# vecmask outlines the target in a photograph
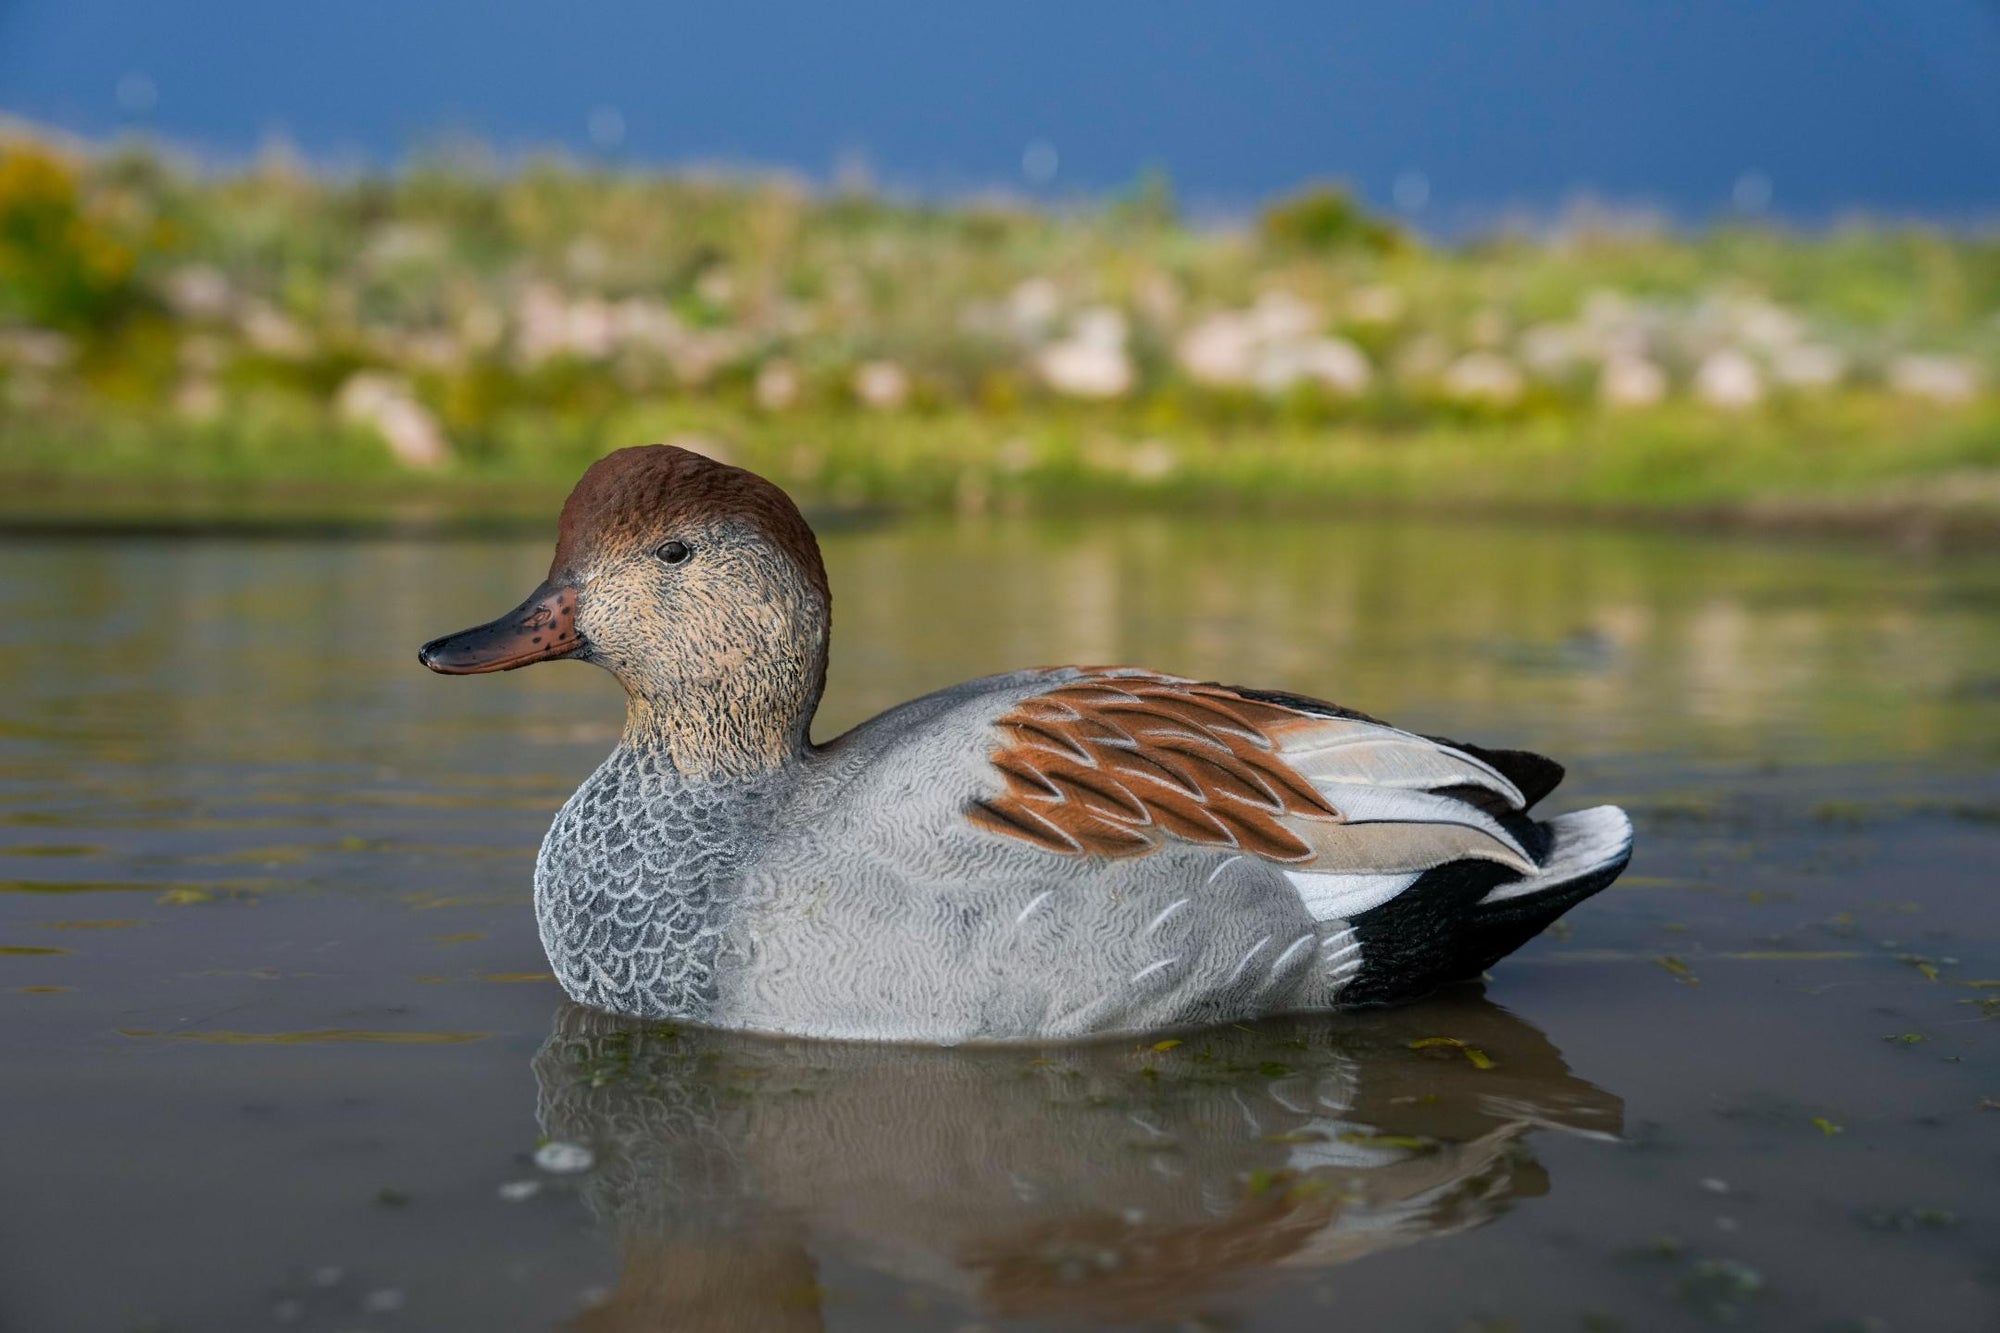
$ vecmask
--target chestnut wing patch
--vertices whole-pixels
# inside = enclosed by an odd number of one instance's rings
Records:
[[[991,758],[1006,783],[1001,796],[973,802],[966,813],[975,825],[1062,853],[1118,858],[1148,854],[1165,838],[1234,849],[1278,862],[1304,863],[1317,852],[1296,830],[1297,821],[1339,822],[1341,813],[1282,757],[1272,730],[1309,719],[1300,710],[1234,693],[1224,687],[1129,670],[1096,671],[1023,701],[996,722],[1001,742]]]

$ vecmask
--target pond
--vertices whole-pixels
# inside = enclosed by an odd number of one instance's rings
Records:
[[[2000,1316],[2000,558],[1694,536],[1423,521],[1120,518],[928,520],[834,527],[825,540],[836,596],[834,663],[821,737],[920,691],[1013,665],[1119,661],[1327,697],[1423,730],[1549,751],[1572,770],[1550,808],[1624,803],[1640,830],[1631,872],[1473,986],[1403,1009],[1062,1049],[942,1051],[790,1043],[623,1023],[565,1006],[538,947],[530,909],[532,854],[553,810],[614,742],[620,701],[608,676],[571,662],[467,681],[422,672],[415,646],[512,606],[546,568],[546,541],[16,537],[0,541],[0,1327],[25,1330],[972,1329],[1992,1329]]]

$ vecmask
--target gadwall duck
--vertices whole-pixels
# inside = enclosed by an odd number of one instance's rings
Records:
[[[592,465],[565,503],[549,577],[512,613],[424,645],[419,659],[434,672],[466,675],[573,657],[608,668],[628,694],[621,743],[560,810],[538,854],[534,896],[541,939],[559,983],[576,1002],[628,1015],[826,1038],[947,1043],[1045,1040],[1183,1027],[1404,1000],[1479,974],[1620,873],[1630,856],[1631,824],[1614,806],[1534,820],[1525,813],[1560,781],[1563,768],[1542,756],[1421,736],[1304,695],[1207,683],[1128,666],[1041,668],[981,678],[900,705],[823,746],[808,739],[827,668],[831,594],[814,535],[794,503],[770,481],[684,449],[658,445],[617,451]]]

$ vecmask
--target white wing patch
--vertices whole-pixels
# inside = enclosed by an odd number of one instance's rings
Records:
[[[1287,870],[1285,874],[1316,921],[1346,920],[1390,900],[1414,883],[1421,873],[1416,871],[1386,874],[1332,874]]]
[[[1526,804],[1520,788],[1490,764],[1464,752],[1393,727],[1351,719],[1319,719],[1284,730],[1279,747],[1284,760],[1342,815],[1340,824],[1293,825],[1318,853],[1310,865],[1284,871],[1315,921],[1345,921],[1395,898],[1430,868],[1470,857],[1497,862],[1532,878],[1540,869],[1517,838],[1489,811],[1441,790],[1476,788],[1516,811]]]
[[[1521,808],[1526,802],[1517,786],[1485,762],[1422,737],[1382,725],[1342,720],[1329,724],[1346,730],[1302,737],[1296,743],[1289,734],[1280,750],[1295,770],[1318,786],[1322,780],[1398,789],[1431,789],[1459,785],[1482,787],[1504,798],[1512,808]]]

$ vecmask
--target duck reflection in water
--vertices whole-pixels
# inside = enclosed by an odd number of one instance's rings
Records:
[[[1572,1074],[1539,1030],[1472,993],[1408,1008],[1216,1029],[1161,1041],[1044,1048],[924,1049],[782,1040],[670,1027],[566,1005],[535,1061],[543,1133],[595,1151],[586,1201],[616,1237],[623,1261],[617,1289],[578,1319],[578,1329],[821,1330],[813,1251],[838,1253],[992,1317],[1126,1321],[1182,1317],[1264,1269],[1322,1268],[1482,1224],[1550,1186],[1527,1141],[1536,1129],[1612,1137],[1622,1129],[1622,1101]]]

